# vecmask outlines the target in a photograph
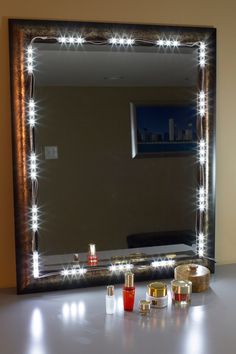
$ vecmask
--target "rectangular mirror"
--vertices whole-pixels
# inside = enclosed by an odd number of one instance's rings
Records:
[[[200,262],[214,270],[214,195],[215,89],[215,29],[69,22],[10,20],[10,30],[14,167],[16,244],[18,283],[18,293],[104,284],[123,281],[123,272],[131,268],[137,280],[171,276],[175,265],[186,262]]]

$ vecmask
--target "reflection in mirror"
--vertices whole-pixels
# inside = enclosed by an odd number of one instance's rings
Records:
[[[77,261],[86,262],[89,243],[95,243],[99,259],[109,260],[118,254],[123,256],[138,252],[149,254],[186,252],[192,254],[195,241],[195,193],[197,186],[196,145],[197,136],[196,115],[196,99],[198,80],[197,55],[196,49],[188,48],[167,48],[138,46],[128,47],[101,45],[66,46],[56,43],[36,43],[35,48],[35,55],[37,59],[37,69],[35,73],[35,99],[40,105],[40,117],[36,132],[36,149],[39,156],[41,170],[39,192],[39,201],[44,215],[40,233],[40,251],[44,256],[44,266],[49,270],[52,265],[72,262],[74,253],[78,254]]]

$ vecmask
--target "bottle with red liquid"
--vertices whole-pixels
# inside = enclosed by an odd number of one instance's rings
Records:
[[[96,254],[96,245],[94,244],[89,244],[89,246],[87,262],[89,266],[96,266],[98,263],[98,258]]]
[[[134,278],[134,274],[132,272],[129,272],[125,273],[125,283],[123,289],[123,298],[124,310],[127,311],[133,311],[135,296]]]

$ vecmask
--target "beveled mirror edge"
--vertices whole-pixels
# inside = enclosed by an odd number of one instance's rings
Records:
[[[118,31],[131,30],[139,34],[144,32],[146,37],[160,34],[176,34],[192,42],[208,39],[208,49],[211,54],[208,58],[208,64],[204,71],[206,76],[204,89],[208,92],[208,99],[210,103],[207,108],[204,127],[208,138],[208,192],[207,201],[208,207],[204,215],[205,232],[207,236],[207,251],[204,258],[197,256],[192,259],[180,259],[176,264],[194,261],[208,266],[214,272],[215,220],[215,102],[216,80],[216,29],[211,27],[193,27],[125,24],[117,23],[72,22],[39,20],[25,20],[9,19],[10,58],[12,125],[13,155],[14,183],[14,197],[15,231],[17,282],[17,290],[19,294],[43,291],[101,285],[109,282],[118,283],[124,280],[122,274],[111,274],[108,269],[95,271],[86,274],[87,277],[62,279],[60,275],[36,279],[32,278],[32,265],[33,261],[32,250],[32,234],[29,228],[29,208],[31,200],[31,189],[28,177],[28,156],[29,148],[34,142],[27,131],[27,125],[26,98],[29,94],[30,86],[25,70],[25,50],[31,39],[39,35],[54,36],[59,33],[81,28],[89,32],[93,28],[93,36],[99,38],[97,30],[101,38],[101,33],[111,34],[114,30]],[[144,269],[141,265],[133,269],[137,280],[151,279],[153,277],[164,278],[173,276],[173,267],[162,267],[154,269],[148,264]],[[200,81],[202,76],[200,71]]]

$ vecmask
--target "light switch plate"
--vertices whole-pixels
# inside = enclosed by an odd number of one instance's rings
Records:
[[[56,159],[58,159],[58,147],[56,146],[45,146],[44,148],[45,156],[45,160]]]

